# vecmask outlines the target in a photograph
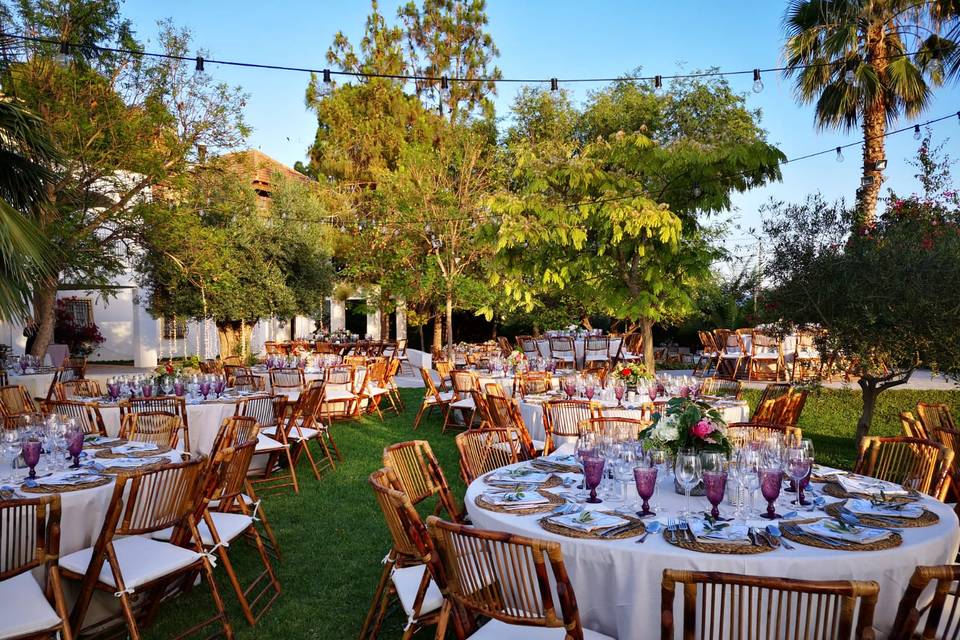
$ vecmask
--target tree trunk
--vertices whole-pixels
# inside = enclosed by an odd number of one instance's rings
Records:
[[[656,366],[654,352],[653,328],[654,320],[646,319],[642,319],[643,352],[644,362],[648,372],[655,375]]]
[[[390,340],[390,328],[391,324],[390,319],[390,313],[384,309],[380,309],[380,339],[386,341]]]
[[[863,132],[864,138],[862,175],[865,180],[861,187],[859,202],[859,222],[861,229],[872,227],[875,221],[877,204],[882,184],[882,172],[876,169],[876,163],[885,160],[885,144],[884,135],[886,131],[886,105],[883,92],[880,92],[875,100],[864,105],[863,122]],[[868,33],[866,48],[878,75],[882,77],[886,74],[886,69],[888,65],[886,44],[884,40],[883,26],[872,30]]]
[[[434,321],[432,347],[432,351],[437,352],[441,351],[443,347],[443,322],[442,317],[439,312],[439,310],[435,310]]]
[[[420,351],[426,353],[425,345],[424,328],[425,324],[421,323],[418,327]]]
[[[55,321],[56,297],[58,286],[58,281],[57,277],[44,278],[35,291],[33,298],[33,313],[37,326],[37,333],[33,342],[30,355],[41,357],[46,353],[48,347],[53,341]]]
[[[244,344],[248,342],[252,328],[249,324],[240,320],[216,321],[217,330],[220,343],[220,354],[222,358],[231,355],[240,355],[244,349]],[[246,348],[249,352],[249,344],[246,344]]]
[[[869,434],[877,397],[880,392],[877,387],[877,381],[868,377],[861,377],[858,383],[862,390],[862,411],[857,423],[856,435],[858,448],[861,440]]]
[[[446,298],[446,339],[448,354],[451,359],[453,358],[453,325],[452,321],[453,305],[453,296],[451,291],[448,291]]]

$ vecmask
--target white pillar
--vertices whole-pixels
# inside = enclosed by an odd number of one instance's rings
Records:
[[[345,301],[333,298],[331,302],[330,330],[333,331],[341,330],[345,329],[346,308]]]
[[[380,334],[381,324],[381,313],[378,309],[376,312],[367,314],[366,319],[366,332],[372,340],[380,340],[381,338]]]
[[[133,339],[134,367],[156,367],[158,362],[158,355],[160,347],[160,320],[152,317],[147,313],[145,303],[146,293],[138,288],[134,288],[132,297]]]
[[[407,326],[406,305],[404,300],[398,299],[397,301],[395,318],[396,328],[396,340],[407,339]]]

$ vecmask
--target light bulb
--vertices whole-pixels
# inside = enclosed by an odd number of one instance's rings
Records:
[[[855,84],[856,80],[856,74],[852,69],[848,69],[844,75],[844,79],[847,84],[851,85]]]
[[[764,87],[759,69],[753,69],[753,78],[754,80],[752,88],[754,93],[761,93]]]
[[[914,139],[919,141],[922,137],[921,130],[919,125],[915,125],[914,129],[914,133],[913,135]]]
[[[842,148],[837,146],[836,151],[836,160],[838,163],[842,163],[844,161],[844,157],[842,153]]]

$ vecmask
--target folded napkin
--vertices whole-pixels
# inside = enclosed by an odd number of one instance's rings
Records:
[[[814,464],[812,468],[812,473],[819,476],[843,476],[848,474],[848,472],[841,470],[825,466]]]
[[[540,458],[542,460],[551,463],[570,466],[579,465],[579,460],[574,454],[558,454],[554,453]]]
[[[105,445],[111,443],[116,442],[121,439],[116,437],[92,436],[87,436],[83,439],[86,444],[99,445]]]
[[[596,511],[584,511],[576,514],[571,514],[561,515],[550,518],[551,522],[574,530],[590,532],[600,529],[607,529],[629,523],[629,521],[619,517],[601,513]]]
[[[545,504],[549,503],[549,500],[536,491],[518,491],[516,492],[487,492],[483,494],[484,500],[490,504],[506,506],[527,506]]]
[[[890,504],[888,505],[879,505],[863,499],[848,499],[845,505],[848,510],[857,515],[892,517],[911,519],[921,518],[924,511],[922,507],[916,504],[910,503],[899,505]]]
[[[848,475],[837,475],[837,481],[847,493],[855,493],[871,495],[880,495],[881,492],[887,495],[907,495],[908,492],[899,485],[889,482],[863,476]]]
[[[861,544],[874,542],[885,539],[891,535],[890,531],[877,529],[873,529],[846,524],[842,524],[832,519],[822,519],[817,522],[799,525],[801,530],[815,535],[843,541]]]
[[[158,445],[154,443],[136,442],[132,442],[111,448],[111,452],[115,454],[124,455],[131,453],[137,453],[158,450]]]
[[[135,468],[166,461],[168,458],[160,457],[145,457],[141,458],[127,458],[105,459],[97,459],[89,461],[85,464],[99,471],[109,468]]]
[[[521,482],[531,484],[539,484],[545,482],[549,479],[550,474],[536,470],[525,466],[512,469],[507,469],[499,470],[488,476],[487,480],[491,482],[507,483],[512,482]]]
[[[47,477],[34,479],[25,478],[23,485],[32,488],[39,486],[69,486],[83,484],[98,480],[101,476],[89,470],[79,470],[77,471],[68,471],[55,473]]]
[[[697,538],[705,542],[734,542],[749,541],[748,527],[744,525],[740,525],[729,523],[718,523],[712,526],[705,521],[697,518],[693,518],[687,521],[691,530]]]

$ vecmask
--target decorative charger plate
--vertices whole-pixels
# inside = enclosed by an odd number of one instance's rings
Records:
[[[538,491],[539,494],[548,500],[548,503],[531,505],[528,507],[510,507],[502,505],[498,505],[487,501],[482,494],[478,495],[474,501],[477,506],[489,511],[501,513],[506,513],[514,515],[530,515],[544,513],[552,511],[557,507],[565,503],[565,500],[561,497],[548,491]]]
[[[865,526],[912,528],[919,528],[931,526],[937,524],[940,519],[936,514],[924,508],[922,515],[917,518],[909,518],[884,514],[878,519],[866,514],[855,513],[856,518]],[[833,503],[825,507],[824,511],[829,515],[835,517],[839,517],[840,511],[844,503]]]
[[[114,453],[111,448],[106,448],[99,450],[95,453],[95,457],[107,459],[118,458],[134,458],[153,457],[166,454],[170,452],[172,448],[168,446],[158,446],[158,448],[149,450],[133,451],[124,454],[118,453]]]
[[[790,526],[817,522],[820,518],[799,520],[783,521],[779,525],[784,538],[797,543],[822,549],[844,551],[871,551],[892,549],[902,545],[902,537],[896,532],[891,532],[887,538],[869,543],[848,542],[837,539],[837,545],[824,542],[817,538],[803,533],[798,534],[790,531]]]
[[[37,479],[37,485],[32,487],[22,484],[19,489],[22,493],[41,494],[65,493],[97,487],[110,483],[112,478],[104,476],[91,476],[91,481],[77,484],[43,484],[41,479]]]
[[[704,553],[732,555],[752,555],[772,551],[776,548],[765,544],[755,545],[749,541],[736,542],[731,541],[702,542],[698,539],[691,541],[682,536],[678,530],[671,530],[663,528],[663,540],[674,546],[688,550]]]
[[[603,534],[614,527],[593,531],[584,531],[573,529],[551,521],[551,516],[541,518],[538,522],[543,529],[552,533],[572,538],[602,540],[620,540],[640,536],[646,531],[643,521],[638,518],[618,512],[603,511],[599,513],[615,516],[628,521],[632,525],[617,533],[607,536]]]

